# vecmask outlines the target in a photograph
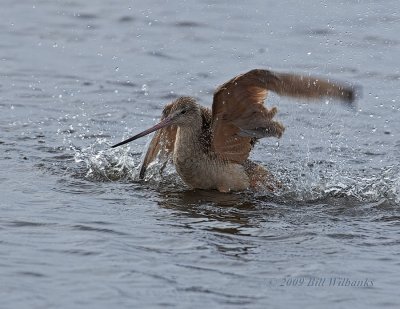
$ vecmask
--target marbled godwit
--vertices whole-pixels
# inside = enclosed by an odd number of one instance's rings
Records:
[[[277,184],[270,173],[262,166],[250,161],[248,157],[256,141],[261,138],[268,137],[281,137],[284,131],[284,126],[280,123],[271,119],[278,113],[276,107],[268,109],[263,105],[268,89],[280,95],[309,99],[320,99],[327,97],[338,99],[350,105],[356,97],[353,88],[318,78],[282,73],[276,73],[265,70],[253,70],[235,77],[221,86],[215,91],[211,110],[198,104],[194,98],[188,97],[181,97],[164,107],[160,123],[124,141],[112,146],[114,148],[144,136],[152,132],[157,131],[150,144],[140,171],[140,178],[143,179],[148,165],[158,157],[162,157],[167,162],[171,157],[178,173],[186,184],[195,189],[216,189],[223,192],[263,188],[273,190]]]

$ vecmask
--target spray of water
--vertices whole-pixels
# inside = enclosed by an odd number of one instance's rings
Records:
[[[282,188],[271,195],[276,197],[283,198],[287,201],[309,202],[329,198],[341,198],[346,197],[355,199],[361,202],[374,202],[384,199],[396,204],[400,202],[400,181],[399,166],[389,166],[369,173],[347,168],[331,162],[308,162],[298,162],[289,166],[269,166],[270,169],[280,181],[284,184]],[[129,147],[125,147],[104,150],[105,140],[99,139],[95,143],[86,148],[80,149],[75,149],[75,162],[83,165],[86,171],[85,178],[94,181],[139,181],[138,177],[143,155],[139,153],[131,153]],[[148,167],[144,181],[148,185],[158,188],[167,186],[171,190],[181,190],[184,186],[171,163],[160,160],[156,160]]]
[[[355,199],[361,202],[374,202],[385,199],[393,203],[399,203],[400,199],[400,189],[399,168],[395,166],[389,166],[369,174],[365,171],[358,171],[330,164],[328,169],[324,164],[308,164],[295,167],[288,169],[277,170],[277,175],[285,185],[276,195],[297,201],[312,201],[335,197],[339,198],[346,197]]]

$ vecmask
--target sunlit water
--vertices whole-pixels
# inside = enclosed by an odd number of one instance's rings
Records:
[[[0,193],[0,284],[1,308],[100,308],[187,307],[287,308],[294,305],[306,308],[336,308],[399,307],[400,239],[400,151],[399,97],[400,79],[400,5],[398,1],[250,1],[181,1],[161,3],[157,1],[22,1],[2,0],[0,14]],[[213,191],[189,191],[170,165],[161,175],[156,165],[151,168],[145,181],[137,181],[137,172],[148,137],[110,151],[110,145],[155,123],[164,104],[181,95],[193,95],[204,105],[210,106],[215,87],[236,75],[254,68],[261,68],[317,74],[362,85],[363,95],[354,111],[328,102],[309,104],[270,96],[268,104],[279,107],[278,117],[287,127],[284,138],[262,140],[256,148],[251,158],[265,165],[286,185],[277,192],[223,194]],[[367,282],[365,286],[345,286],[347,281]]]

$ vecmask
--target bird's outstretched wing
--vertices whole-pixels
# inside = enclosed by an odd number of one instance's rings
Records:
[[[177,128],[176,126],[169,126],[161,129],[156,132],[153,137],[150,143],[140,169],[139,178],[143,179],[146,171],[150,163],[156,160],[162,161],[163,169],[171,158],[173,153],[176,136]],[[164,107],[162,115],[161,120],[168,116],[172,108],[173,104],[171,103]]]
[[[260,70],[256,69],[235,77],[218,88],[214,94],[212,109],[212,132],[213,136],[212,149],[216,154],[229,161],[242,163],[247,159],[255,140],[260,138],[272,136],[280,138],[284,131],[283,125],[276,121],[272,120],[278,110],[274,107],[269,110],[263,105],[268,89],[280,95],[308,99],[320,99],[327,97],[340,100],[350,105],[355,99],[354,88],[314,77],[283,73],[277,73],[266,70]]]

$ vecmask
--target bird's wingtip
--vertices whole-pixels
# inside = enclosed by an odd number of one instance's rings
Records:
[[[351,110],[355,111],[357,110],[358,102],[362,97],[362,87],[359,85],[351,85],[343,94],[343,105]]]

